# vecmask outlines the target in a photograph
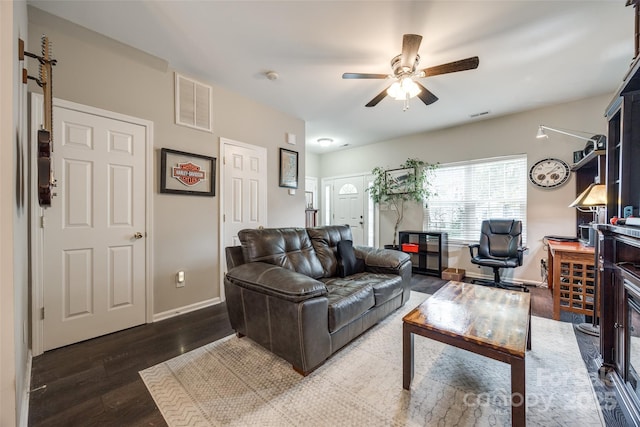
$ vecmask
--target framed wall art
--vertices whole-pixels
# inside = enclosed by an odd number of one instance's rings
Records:
[[[412,168],[406,168],[404,169],[395,169],[386,171],[386,184],[389,194],[400,194],[414,192],[410,187],[411,185],[415,185],[415,170]]]
[[[280,157],[279,164],[280,168],[279,173],[279,186],[282,187],[297,189],[298,187],[298,152],[282,148],[280,148]]]
[[[161,168],[160,191],[162,193],[184,194],[211,197],[215,196],[216,158],[202,155],[189,153],[170,149],[161,148]]]

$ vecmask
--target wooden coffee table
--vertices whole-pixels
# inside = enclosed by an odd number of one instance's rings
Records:
[[[511,382],[512,426],[526,426],[525,383],[525,351],[531,348],[531,302],[529,293],[500,289],[473,284],[450,281],[419,306],[407,314],[403,319],[403,388],[409,390],[413,375],[413,342],[414,334],[420,335],[506,363],[511,365]]]

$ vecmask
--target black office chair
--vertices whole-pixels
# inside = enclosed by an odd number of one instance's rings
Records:
[[[473,280],[473,283],[483,284],[506,289],[528,291],[524,286],[505,283],[501,280],[499,272],[500,268],[515,268],[522,265],[523,259],[523,253],[527,248],[522,247],[522,224],[520,220],[506,219],[491,219],[482,221],[481,230],[481,236],[478,244],[469,245],[470,254],[472,263],[481,266],[492,267],[494,274],[494,281]]]

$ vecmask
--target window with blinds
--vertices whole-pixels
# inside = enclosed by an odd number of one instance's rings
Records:
[[[448,240],[463,243],[478,242],[481,223],[484,219],[499,218],[511,218],[521,220],[523,225],[523,245],[526,238],[527,177],[527,155],[512,156],[486,159],[440,165],[434,172],[430,183],[435,193],[428,201],[424,209],[424,230],[448,232]]]

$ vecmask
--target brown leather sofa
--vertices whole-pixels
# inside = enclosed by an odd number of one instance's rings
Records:
[[[355,246],[353,252],[363,271],[343,277],[339,275],[345,255],[337,257],[339,241],[352,240],[351,229],[345,225],[308,228],[245,229],[237,233],[242,246],[226,247],[228,273],[224,280],[227,307],[231,324],[239,336],[246,336],[291,363],[296,371],[306,375],[321,364],[334,353],[406,302],[410,295],[411,263],[408,255],[398,251]]]

